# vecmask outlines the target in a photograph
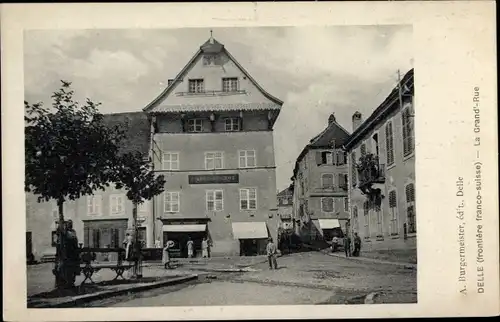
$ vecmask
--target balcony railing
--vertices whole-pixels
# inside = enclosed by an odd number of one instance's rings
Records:
[[[229,91],[217,90],[213,90],[211,91],[207,91],[189,92],[191,91],[175,92],[176,96],[218,96],[231,95],[242,94],[246,94],[246,90],[237,90]]]
[[[367,169],[359,170],[358,173],[358,183],[359,187],[369,185],[375,183],[384,183],[385,181],[385,164],[377,164],[379,165],[374,165],[371,167]]]

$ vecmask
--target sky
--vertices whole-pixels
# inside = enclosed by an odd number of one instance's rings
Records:
[[[264,89],[284,102],[280,115],[274,127],[274,138],[277,184],[277,189],[282,190],[289,185],[296,159],[306,144],[326,127],[329,115],[334,112],[336,119],[347,131],[352,132],[352,114],[359,110],[365,119],[372,113],[396,85],[399,71],[403,74],[413,67],[413,31],[411,25],[368,26],[255,27],[249,28],[212,28],[213,34]],[[174,78],[210,36],[210,28],[185,28],[181,29],[65,30],[37,30],[24,32],[24,66],[25,98],[29,103],[42,102],[47,106],[51,103],[50,94],[59,88],[60,80],[72,81],[77,101],[88,98],[101,103],[100,112],[111,113],[140,111],[166,88],[168,79]]]

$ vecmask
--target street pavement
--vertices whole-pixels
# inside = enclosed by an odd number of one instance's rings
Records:
[[[252,266],[256,271],[240,273],[217,273],[206,275],[198,281],[144,292],[132,295],[125,295],[90,303],[85,306],[102,307],[173,306],[236,305],[265,305],[330,304],[363,303],[363,299],[370,294],[377,294],[374,303],[417,303],[417,273],[415,269],[408,269],[401,266],[371,262],[361,262],[339,257],[334,257],[318,252],[309,252],[288,255],[278,258],[279,270],[270,270],[265,263],[259,263]],[[359,298],[355,301],[350,299]]]

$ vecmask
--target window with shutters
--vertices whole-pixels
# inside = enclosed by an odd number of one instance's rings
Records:
[[[328,173],[324,173],[326,174],[322,174],[321,178],[322,186],[323,189],[333,189],[334,187],[334,174]]]
[[[356,160],[356,156],[355,152],[352,152],[351,155],[351,172],[352,186],[356,186],[357,182],[357,175]]]
[[[338,181],[339,187],[339,188],[345,191],[349,190],[347,188],[348,175],[346,174],[340,173],[339,175],[338,173],[338,177],[339,183]]]
[[[409,156],[414,150],[414,129],[412,111],[412,106],[410,105],[403,110],[402,117],[403,144],[403,156]]]
[[[256,193],[257,189],[255,188],[242,188],[244,189],[240,189],[240,210],[256,210],[257,206],[257,195]]]
[[[375,211],[376,215],[377,223],[377,237],[382,237],[383,235],[383,213],[380,208]]]
[[[416,219],[415,198],[415,190],[414,185],[415,184],[411,183],[407,185],[406,185],[405,189],[406,197],[407,212],[407,216],[408,226],[407,224],[408,233],[416,233]]]
[[[319,152],[320,151],[316,152],[316,162],[318,166],[326,164],[333,165],[335,164],[334,159],[333,153],[331,151],[327,151]]]
[[[346,196],[344,199],[343,197],[344,205],[344,211],[347,212],[349,211],[349,200]]]
[[[396,190],[393,190],[389,192],[389,208],[391,224],[390,225],[391,235],[398,235],[399,231],[399,226],[397,206],[397,195]]]
[[[393,129],[392,122],[390,121],[386,124],[385,128],[386,144],[387,164],[389,166],[393,164],[394,164],[394,148]]]
[[[359,223],[358,212],[358,208],[359,207],[355,206],[353,208],[353,215],[354,227],[354,232],[358,232],[359,234]]]
[[[92,232],[92,247],[99,248],[101,244],[101,231],[98,229],[93,229]]]
[[[207,211],[222,211],[223,209],[223,190],[207,190],[206,193],[206,205]]]
[[[369,214],[370,214],[369,206],[369,202],[367,201],[365,201],[363,205],[364,219],[364,232],[365,238],[369,238],[370,236],[370,218]]]
[[[338,150],[336,154],[337,161],[336,164],[339,165],[345,165],[347,162],[347,152],[340,150]]]
[[[322,212],[327,213],[333,213],[334,211],[334,201],[333,197],[322,197],[321,200],[321,204]]]

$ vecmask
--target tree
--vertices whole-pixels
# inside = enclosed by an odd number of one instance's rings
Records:
[[[73,282],[68,280],[67,261],[68,256],[63,239],[64,225],[63,204],[68,200],[75,200],[83,196],[92,194],[97,189],[103,190],[108,186],[112,179],[119,148],[119,142],[123,137],[123,132],[118,125],[111,127],[106,125],[103,121],[103,115],[98,112],[99,103],[95,103],[88,98],[83,106],[73,99],[74,92],[71,88],[71,83],[62,81],[62,87],[52,94],[52,110],[44,108],[42,103],[30,104],[25,101],[25,191],[38,195],[38,201],[48,201],[52,199],[57,202],[59,216],[58,225],[58,242],[56,248],[56,267],[54,271],[56,278],[56,287],[67,286],[72,286]]]
[[[138,230],[137,217],[138,205],[142,204],[145,200],[150,200],[155,196],[160,194],[164,191],[165,183],[164,175],[155,176],[154,172],[151,167],[149,160],[145,160],[143,155],[137,152],[121,154],[114,172],[114,181],[117,189],[125,189],[127,197],[133,204],[134,242],[134,260],[135,258],[134,274],[137,278],[140,267],[140,247],[138,237]]]

